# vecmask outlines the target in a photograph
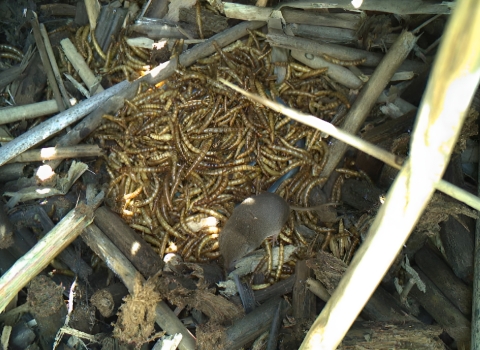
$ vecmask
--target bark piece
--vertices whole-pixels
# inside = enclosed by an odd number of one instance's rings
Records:
[[[426,292],[424,293],[419,290],[417,286],[414,286],[410,292],[410,295],[415,298],[436,321],[445,329],[447,333],[457,341],[459,348],[463,345],[468,347],[470,343],[470,335],[471,323],[442,293],[428,277],[416,266],[415,270],[426,286]]]
[[[202,23],[203,33],[205,37],[209,37],[226,29],[228,25],[226,17],[217,15],[209,11],[201,9],[201,19]],[[196,31],[198,35],[198,28],[196,25],[196,12],[195,8],[181,8],[179,12],[179,20],[182,22],[186,22],[195,25]]]
[[[466,317],[470,318],[472,307],[472,290],[459,279],[443,259],[430,248],[425,246],[415,254],[415,262],[420,268],[442,292]]]
[[[156,274],[159,270],[163,268],[163,262],[155,251],[134,231],[117,215],[104,206],[96,210],[94,222],[110,239],[143,275],[147,278]]]
[[[293,290],[293,301],[292,299],[293,316],[295,319],[297,331],[301,331],[303,328],[307,328],[315,318],[316,312],[316,300],[315,296],[306,286],[306,280],[314,274],[303,259],[302,261],[298,261],[295,267],[295,284]]]

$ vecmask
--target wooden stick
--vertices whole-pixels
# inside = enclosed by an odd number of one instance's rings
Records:
[[[129,260],[133,265],[137,269],[147,278],[152,276],[159,272],[163,267],[164,263],[157,253],[153,250],[151,246],[147,243],[117,215],[106,207],[102,206],[96,210],[94,222],[102,231],[118,248]]]
[[[29,164],[25,163],[15,163],[13,164],[8,164],[0,166],[0,182],[4,183],[10,181],[16,180],[20,178],[21,177],[25,177],[25,173],[24,171],[25,167]]]
[[[43,161],[47,160],[60,159],[74,158],[89,157],[97,157],[102,155],[103,151],[96,145],[77,145],[79,146],[65,147],[52,147],[44,148],[36,150],[30,150],[25,152],[9,161],[8,163],[29,162]]]
[[[412,34],[408,32],[403,32],[395,43],[385,56],[377,68],[372,76],[360,92],[346,116],[342,129],[347,132],[352,134],[356,134],[365,121],[377,100],[395,72],[416,43],[416,37]],[[335,139],[330,147],[330,156],[320,176],[329,177],[343,157],[348,147],[348,145]]]
[[[0,124],[5,124],[27,119],[31,119],[46,115],[52,114],[58,112],[59,110],[57,102],[54,100],[49,100],[26,105],[12,107],[8,107],[0,109]]]
[[[232,3],[224,2],[223,4],[224,12],[226,17],[248,21],[262,21],[267,22],[274,8],[266,7],[260,7],[249,5],[244,5]]]
[[[451,303],[467,317],[471,316],[472,310],[472,290],[457,277],[445,261],[430,248],[428,246],[424,246],[415,253],[415,262],[422,271],[440,290],[443,295],[450,300]]]
[[[320,7],[323,8],[338,8],[355,11],[373,11],[393,13],[401,15],[412,14],[436,14],[438,13],[446,15],[450,14],[454,4],[453,2],[446,2],[434,4],[424,0],[404,0],[400,2],[396,1],[374,0],[363,0],[362,2],[358,2],[358,5],[350,0],[323,0],[317,1],[299,1],[294,3],[288,2],[280,5],[280,9],[284,6],[289,6],[297,8],[311,9]]]
[[[93,210],[96,208],[80,203],[76,208],[72,210],[48,233],[25,255],[16,262],[0,279],[0,313],[10,301],[29,281],[39,273],[67,246],[81,233],[83,229],[93,221]]]
[[[68,94],[64,85],[55,57],[50,41],[49,37],[44,24],[42,23],[40,26],[40,30],[43,40],[48,57],[51,65],[52,71],[57,83],[64,102],[68,109],[72,106],[69,99]]]
[[[244,20],[263,21],[267,21],[274,10],[283,10],[284,5],[293,8],[315,9],[324,8],[341,8],[349,10],[358,11],[358,9],[353,5],[351,0],[323,0],[321,1],[306,1],[288,2],[280,5],[275,8],[261,8],[254,6],[227,2],[223,2],[224,13],[226,17]],[[422,0],[405,0],[400,2],[396,1],[372,0],[365,0],[361,3],[360,10],[366,10],[392,13],[399,14],[450,14],[453,6],[453,2],[446,2],[435,4]]]
[[[130,26],[130,29],[135,32],[143,34],[153,39],[179,38],[188,38],[185,34],[191,35],[189,31],[182,33],[186,30],[181,30],[176,26],[169,22],[165,20],[155,20],[147,18],[142,18],[135,23]]]
[[[286,279],[278,282],[264,289],[254,291],[254,298],[257,303],[261,303],[275,297],[281,297],[281,296],[292,292],[295,281],[295,274]],[[241,304],[240,296],[236,295],[230,298],[231,301],[237,304]]]
[[[275,33],[267,34],[267,40],[271,45],[290,49],[294,49],[315,55],[320,57],[324,54],[334,57],[341,60],[354,60],[367,59],[361,66],[373,67],[377,67],[380,63],[384,56],[380,53],[372,52],[350,47],[328,43],[320,43],[310,39],[289,36]],[[420,62],[411,60],[405,60],[399,67],[400,70],[411,71],[418,73],[422,72],[427,68],[426,65]]]
[[[4,313],[0,314],[0,323],[3,323],[9,319],[13,319],[13,317],[29,312],[29,306],[27,302],[26,302],[21,305]]]
[[[254,310],[243,318],[237,321],[230,327],[226,331],[226,335],[225,344],[221,344],[223,349],[239,349],[246,344],[254,340],[264,332],[269,329],[274,317],[275,311],[279,305],[281,306],[280,319],[283,319],[289,308],[288,304],[284,299],[278,298],[272,298]]]
[[[111,42],[112,42],[112,38],[118,38],[118,35],[121,30],[129,11],[129,9],[125,7],[116,8],[113,6],[105,6],[101,8],[100,13],[97,20],[97,26],[94,31],[97,41],[104,53],[106,53]]]
[[[437,322],[452,337],[456,340],[460,348],[470,348],[466,346],[470,341],[470,331],[471,325],[469,320],[453,305],[436,285],[417,267],[414,268],[420,278],[426,285],[426,292],[424,293],[414,286],[410,292],[410,296],[414,297],[420,304]]]
[[[316,315],[316,300],[315,296],[306,286],[305,281],[313,275],[312,271],[306,264],[305,259],[297,262],[295,269],[295,284],[293,289],[292,304],[293,311],[292,314],[296,321],[296,325],[295,326],[296,330],[301,332],[307,322],[308,324]]]
[[[78,52],[73,44],[73,43],[67,38],[60,41],[61,45],[68,59],[76,70],[92,95],[96,94],[104,90],[100,84],[99,80],[90,69],[86,63],[84,59]]]
[[[287,23],[291,23],[315,25],[327,27],[332,27],[356,30],[358,29],[361,23],[361,19],[360,15],[351,13],[343,13],[335,14],[314,12],[312,11],[295,10],[285,7],[281,9],[283,17]]]
[[[280,4],[279,9],[285,6],[297,8],[311,9],[318,8],[338,8],[355,11],[374,11],[392,13],[401,15],[410,14],[450,14],[455,2],[453,2],[431,3],[427,0],[404,0],[400,2],[396,1],[374,0],[364,0],[361,2],[353,2],[350,0],[317,0],[313,1],[305,1],[291,2]]]
[[[101,93],[96,95],[73,107],[53,117],[34,128],[24,133],[7,144],[0,148],[0,165],[3,165],[11,159],[28,149],[43,141],[47,138],[62,130],[67,126],[77,121],[95,109],[111,97],[130,85],[128,82],[122,82]]]
[[[76,13],[76,6],[72,5],[57,3],[52,3],[54,4],[50,4],[40,5],[40,12],[42,16],[47,17],[66,16],[71,17],[75,17]]]
[[[130,292],[133,293],[135,280],[139,273],[132,264],[95,224],[91,224],[82,232],[82,237],[87,244],[107,265],[122,281]],[[161,301],[156,308],[156,321],[159,326],[170,334],[181,333],[183,337],[179,347],[182,350],[195,350],[195,339],[164,301]],[[146,281],[141,276],[142,282]]]
[[[291,33],[296,36],[314,38],[317,40],[324,41],[331,43],[344,44],[354,44],[357,40],[356,30],[349,29],[330,27],[316,25],[300,24],[292,23],[286,25],[286,32],[290,34]]]
[[[109,114],[116,111],[122,107],[124,103],[124,99],[120,96],[114,96],[100,106],[72,128],[69,132],[60,138],[56,145],[57,148],[73,146],[79,143],[99,127],[103,121],[103,114]],[[62,161],[62,159],[59,159],[46,162],[52,169],[56,169]],[[126,89],[122,93],[128,92],[136,87],[132,84]]]
[[[25,69],[26,68],[26,64],[24,62],[24,64],[13,66],[1,72],[0,73],[0,88],[3,88],[2,89],[12,82],[12,81],[16,80]]]
[[[478,50],[477,35],[480,31],[480,4],[475,0],[463,0],[458,3],[446,29],[443,40],[420,109],[412,140],[410,159],[403,167],[389,191],[385,203],[379,210],[366,239],[356,253],[347,271],[334,293],[306,336],[300,349],[331,349],[336,348],[380,281],[408,237],[430,199],[433,192],[445,169],[462,126],[469,103],[480,79],[480,51]],[[458,94],[457,86],[461,86],[462,93]]]
[[[55,78],[45,46],[44,42],[43,42],[38,20],[37,15],[34,11],[29,11],[30,18],[30,22],[32,26],[36,44],[39,51],[40,57],[42,61],[43,66],[46,72],[48,81],[60,111],[64,111],[65,107]]]
[[[333,125],[314,116],[301,113],[296,111],[276,102],[267,99],[263,99],[256,95],[252,94],[221,78],[217,79],[226,85],[239,92],[251,99],[287,116],[292,119],[309,126],[322,131],[327,134],[376,158],[397,169],[400,169],[404,159],[401,159],[381,148],[371,144],[358,137],[338,128]]]

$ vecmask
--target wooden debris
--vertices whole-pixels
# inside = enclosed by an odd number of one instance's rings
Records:
[[[291,276],[286,279],[278,282],[267,288],[260,290],[254,292],[254,297],[256,302],[261,303],[266,301],[292,292],[295,281],[295,276]],[[240,304],[240,298],[237,296],[235,296],[230,299],[237,304]]]
[[[204,29],[204,36],[208,38],[209,37],[217,33],[219,33],[227,29],[227,19],[223,16],[216,15],[209,11],[202,9],[201,12],[201,22]],[[191,8],[181,8],[179,12],[179,21],[194,24],[196,23],[196,13],[195,9]],[[197,28],[196,37],[200,37]]]
[[[116,7],[114,3],[110,4],[102,7],[100,12],[95,30],[95,34],[96,40],[101,48],[106,54],[110,45],[114,43],[112,38],[117,38],[119,33],[122,29],[126,18],[128,14],[128,9],[123,7]]]
[[[28,62],[27,66],[21,71],[23,71],[13,83],[11,91],[15,102],[17,105],[32,104],[39,101],[43,93],[47,83],[47,76],[42,64],[42,61],[38,52],[36,52]]]
[[[303,329],[310,325],[316,315],[316,302],[314,294],[310,292],[306,285],[307,279],[311,277],[312,271],[303,259],[302,261],[298,261],[295,267],[295,284],[293,289],[292,302],[293,316],[295,319],[295,327],[297,328],[297,332],[301,333]]]
[[[370,322],[360,321],[354,323],[342,342],[337,349],[340,350],[347,350],[354,349],[358,347],[369,350],[401,347],[403,349],[427,349],[444,350],[448,348],[438,337],[443,330],[437,325],[425,325],[417,323],[410,323],[392,324],[385,322]]]
[[[88,90],[90,91],[91,95],[101,92],[104,90],[100,83],[98,79],[90,69],[86,63],[83,58],[77,51],[75,47],[70,40],[67,38],[60,41],[65,54],[73,66],[78,72],[80,76],[87,86]]]
[[[128,259],[122,253],[95,224],[90,224],[83,233],[82,237],[92,250],[104,260],[109,268],[117,275],[118,275],[128,289],[131,294],[134,289],[134,282],[138,272]],[[182,350],[191,350],[195,349],[195,339],[164,301],[160,301],[155,308],[156,315],[155,319],[162,329],[166,330],[170,334],[182,333],[183,337],[179,347]]]
[[[0,149],[0,165],[2,165],[19,154],[41,142],[46,138],[56,133],[72,123],[73,123],[92,111],[103,103],[108,99],[125,88],[128,83],[121,83],[114,86],[108,90],[93,97],[55,116],[44,122],[35,128],[26,132]]]
[[[431,4],[423,0],[407,0],[399,4],[392,2],[385,2],[381,0],[366,0],[361,3],[361,8],[364,12],[366,10],[387,12],[399,14],[404,14],[425,13],[432,14],[437,13],[446,14],[450,14],[453,3],[449,2],[438,4]],[[300,2],[296,4],[292,3],[288,3],[288,5],[281,5],[274,9],[265,7],[261,8],[255,6],[224,2],[224,10],[226,17],[244,20],[254,20],[267,21],[274,10],[281,10],[285,6],[296,8],[304,8],[309,9],[315,6],[315,2]],[[342,0],[340,1],[322,1],[319,8],[341,8],[349,10],[358,10],[349,0]]]
[[[322,300],[322,301],[327,302],[330,298],[330,294],[327,290],[323,285],[323,284],[313,278],[308,278],[305,282],[306,287],[314,294]]]
[[[71,107],[71,103],[63,82],[56,60],[50,41],[49,37],[44,24],[42,23],[40,26],[40,30],[45,48],[52,70],[54,76],[63,100],[64,105],[67,108]],[[63,109],[59,109],[59,111],[63,111]],[[56,100],[58,105],[57,98]]]
[[[361,64],[362,66],[373,67],[377,67],[383,58],[383,54],[376,52],[372,52],[351,47],[329,43],[320,43],[310,39],[298,37],[292,37],[281,34],[274,33],[270,34],[267,34],[267,39],[272,46],[277,46],[290,49],[294,49],[320,57],[325,54],[336,58],[340,60],[349,60],[353,61],[358,60],[364,60]],[[410,70],[419,73],[427,68],[425,64],[415,61],[407,59],[402,62],[399,69]]]
[[[97,24],[97,20],[100,13],[100,4],[98,0],[85,0],[85,5],[88,16],[89,21],[91,29],[95,30]]]
[[[15,263],[16,264],[0,278],[0,310],[1,312],[13,297],[33,278],[60,252],[74,240],[88,224],[92,222],[95,205],[90,206],[81,203],[66,216],[25,255]]]
[[[71,59],[77,54],[80,64],[73,68],[61,51],[49,50],[49,40],[44,27],[42,33],[48,56],[62,94],[63,103],[68,107],[70,102],[61,84],[67,75],[60,75],[56,69],[55,55],[62,60],[59,71],[70,72],[68,76],[88,98],[67,111],[45,121],[37,117],[59,112],[61,105],[57,102],[59,95],[49,102],[47,112],[37,111],[40,105],[29,106],[30,110],[25,112],[16,107],[0,110],[0,123],[9,124],[1,127],[5,132],[0,131],[0,181],[16,180],[29,170],[28,164],[5,164],[14,161],[29,162],[47,160],[38,150],[27,150],[48,140],[42,147],[57,145],[55,158],[49,155],[47,163],[53,170],[58,169],[58,178],[64,168],[59,168],[64,151],[72,152],[65,156],[79,158],[79,148],[95,148],[85,155],[99,156],[98,148],[85,145],[74,147],[104,123],[97,136],[101,136],[102,143],[112,155],[104,163],[100,158],[92,168],[93,173],[85,173],[81,182],[65,195],[64,202],[71,205],[84,196],[91,198],[94,191],[93,182],[98,187],[106,179],[105,165],[111,180],[119,184],[110,193],[107,206],[123,197],[123,189],[126,195],[137,188],[141,196],[127,205],[112,208],[128,216],[133,215],[132,224],[143,232],[141,236],[130,229],[104,206],[94,213],[92,208],[79,206],[78,210],[85,214],[85,219],[74,216],[84,228],[97,215],[94,223],[87,226],[82,235],[91,250],[84,251],[81,243],[67,247],[52,264],[56,278],[61,278],[64,285],[71,284],[72,278],[58,273],[75,274],[90,287],[103,289],[90,301],[100,309],[104,306],[102,317],[110,317],[116,311],[127,288],[130,292],[129,303],[123,305],[115,333],[124,341],[133,343],[138,346],[161,335],[155,334],[154,322],[171,335],[176,334],[181,340],[179,349],[209,348],[214,349],[232,348],[275,349],[279,338],[284,348],[297,348],[313,318],[318,304],[314,294],[328,303],[306,337],[302,349],[310,349],[310,340],[320,336],[328,347],[335,348],[360,309],[360,304],[368,300],[367,291],[380,277],[380,270],[390,263],[396,253],[390,243],[400,247],[400,235],[395,235],[382,246],[389,252],[388,257],[378,256],[382,263],[374,264],[372,255],[364,255],[375,243],[367,232],[370,227],[383,227],[380,218],[390,216],[394,206],[388,202],[382,206],[379,200],[391,185],[394,177],[398,177],[391,191],[406,188],[410,191],[399,199],[405,210],[390,218],[391,223],[401,217],[410,224],[412,207],[421,210],[420,201],[412,200],[417,194],[412,188],[425,179],[417,176],[417,166],[420,162],[417,153],[409,152],[410,134],[416,114],[414,106],[401,99],[406,83],[394,83],[388,91],[383,88],[397,79],[410,79],[430,66],[415,58],[404,60],[413,45],[415,55],[425,62],[431,62],[432,52],[440,41],[445,21],[453,3],[433,4],[426,0],[407,0],[399,4],[377,0],[364,0],[359,9],[354,8],[355,2],[344,0],[337,1],[282,3],[267,9],[265,0],[257,0],[257,6],[249,6],[217,0],[176,2],[166,0],[146,1],[136,23],[132,25],[132,20],[139,8],[136,2],[113,2],[103,6],[96,0],[78,2],[77,7],[61,8],[61,6],[43,5],[41,14],[64,10],[68,16],[76,16],[76,24],[81,26],[72,42],[63,41]],[[339,222],[335,209],[329,219],[312,213],[297,214],[280,235],[280,243],[278,248],[265,244],[265,252],[260,251],[245,259],[239,273],[256,273],[249,283],[244,276],[236,276],[237,287],[244,284],[254,297],[247,316],[243,317],[238,295],[227,300],[226,296],[236,292],[233,281],[220,282],[224,277],[216,262],[205,265],[181,261],[181,256],[196,261],[216,258],[215,241],[235,202],[240,201],[243,194],[231,191],[231,198],[221,197],[221,207],[215,202],[207,203],[203,209],[208,210],[219,218],[207,233],[190,222],[185,223],[181,220],[195,214],[190,198],[191,185],[185,186],[194,176],[203,193],[209,194],[211,189],[232,188],[231,182],[236,177],[229,177],[222,181],[200,182],[208,177],[200,171],[216,173],[211,164],[221,164],[214,159],[226,158],[220,150],[222,138],[193,131],[184,135],[186,145],[174,144],[175,151],[183,154],[183,147],[188,157],[172,155],[171,162],[175,169],[172,174],[181,174],[182,164],[186,162],[189,178],[185,176],[170,194],[170,203],[151,201],[141,208],[136,206],[144,199],[160,191],[169,192],[169,182],[156,175],[155,188],[145,180],[150,177],[143,169],[136,175],[137,167],[146,166],[149,158],[131,156],[130,151],[153,145],[170,150],[173,143],[156,143],[135,130],[135,123],[151,127],[152,118],[136,119],[132,111],[155,109],[162,113],[168,111],[176,101],[182,101],[182,108],[201,106],[207,110],[209,100],[202,95],[195,101],[189,101],[184,96],[193,96],[200,88],[195,81],[200,76],[199,82],[207,81],[216,92],[221,91],[225,98],[215,100],[225,113],[234,106],[234,100],[247,102],[246,98],[251,98],[255,113],[266,117],[259,122],[248,111],[243,118],[252,123],[252,138],[257,138],[267,130],[271,131],[268,145],[291,147],[316,164],[321,164],[318,169],[326,177],[315,183],[314,193],[325,184],[324,193],[325,201],[329,193],[333,202],[342,200],[345,212]],[[355,323],[339,348],[348,349],[360,346],[366,348],[379,349],[389,347],[442,349],[447,347],[438,338],[440,327],[424,326],[406,312],[407,308],[413,316],[418,300],[456,340],[459,346],[468,346],[469,289],[454,273],[469,284],[472,280],[472,258],[473,244],[471,235],[472,225],[464,216],[477,217],[476,213],[452,202],[446,203],[436,194],[401,254],[396,256],[394,263],[383,279],[384,287],[378,288],[362,311],[361,317],[383,322],[369,323]],[[0,217],[0,247],[13,238],[15,245],[0,251],[0,269],[13,268],[30,269],[36,273],[48,263],[39,259],[32,268],[23,259],[32,257],[28,251],[37,239],[29,229],[47,232],[55,228],[53,223],[73,207],[63,205],[61,200],[49,197],[41,203],[26,203]],[[52,98],[52,89],[44,86],[46,81],[38,53],[36,59],[25,57],[21,65],[4,72],[12,73],[12,77],[0,73],[0,88],[10,83],[0,96],[0,103],[11,106],[40,100],[45,92],[48,100]],[[77,292],[75,304],[71,295],[70,306],[75,305],[74,313],[78,313],[84,322],[67,324],[69,319],[59,333],[58,344],[64,333],[72,335],[71,342],[82,337],[92,342],[98,342],[90,333],[88,321],[92,316],[93,305],[84,309],[86,298],[85,291],[81,287]],[[310,192],[308,171],[302,167],[299,173],[287,179],[283,177],[272,186],[292,202],[301,202],[307,206],[312,198],[295,196],[295,190]],[[146,43],[147,50],[132,43],[139,38],[123,36],[133,30],[143,31],[153,38],[174,37],[182,40],[170,40],[169,46],[174,42],[175,49],[158,52],[149,51],[153,43]],[[10,205],[19,200],[29,200],[28,196],[21,197],[22,188],[38,189],[35,177],[4,184],[4,192],[14,195]],[[465,201],[480,210],[480,200],[467,192],[449,184],[437,178],[432,185]],[[167,92],[166,98],[156,105],[136,104],[135,95],[152,91]],[[425,247],[420,249],[431,234],[440,248],[445,245],[446,259],[452,268]],[[26,348],[31,342],[19,342],[5,326],[1,342],[3,346]],[[5,307],[2,302],[12,298],[24,284],[10,292],[8,282],[0,277],[0,309]],[[2,45],[0,54],[7,62],[0,61],[0,71],[18,62],[24,54],[20,51],[11,56]],[[339,108],[335,97],[325,94],[311,103],[304,104],[315,92],[311,87],[318,83],[321,88],[334,92],[343,105]],[[252,174],[244,187],[257,192],[268,188],[263,178]],[[54,46],[63,37],[74,28],[67,27],[55,29],[56,25],[48,24]],[[461,153],[467,140],[472,141],[472,134],[475,129],[475,117],[473,123],[466,123],[466,131],[455,150]],[[243,97],[222,86],[220,80],[240,93],[238,86],[269,99],[268,104],[252,95]],[[355,270],[370,265],[367,273],[353,275],[347,265],[331,256],[339,256],[348,264],[356,252],[357,245],[361,246],[350,268]],[[14,39],[8,23],[5,32],[6,39],[19,48],[23,45],[24,33],[19,32],[20,38]],[[421,290],[422,270],[430,279],[427,291],[436,295],[427,301]],[[169,125],[159,129],[155,123],[155,138],[173,140],[177,136],[165,134]],[[278,154],[265,155],[269,164],[287,161],[282,149]],[[157,228],[162,219],[148,218],[163,204],[163,215],[168,223]],[[226,29],[230,18],[245,18],[251,21]],[[29,75],[10,84],[13,77],[23,70],[29,60]],[[280,104],[272,102],[280,99],[291,107],[309,108],[297,113],[289,108],[279,109]],[[128,177],[137,183],[138,175],[145,179],[140,190],[128,181],[128,192],[124,180]],[[230,51],[222,49],[236,40],[243,43],[240,51]],[[442,117],[436,104],[430,103],[435,125]],[[70,130],[57,138],[57,133],[87,115],[90,114]],[[38,178],[39,183],[50,189],[55,188],[55,180],[42,180]],[[175,257],[164,266],[162,259],[166,249]],[[194,245],[185,245],[185,239],[204,234]],[[135,81],[121,83],[101,92],[100,79],[106,88],[124,79]],[[347,153],[343,141],[366,153],[361,154],[353,150]],[[387,292],[395,280],[400,297]],[[438,141],[435,137],[420,135],[413,143],[426,138],[433,144]],[[178,319],[179,314],[187,326],[195,327],[195,338]],[[242,144],[236,144],[238,153],[247,148],[250,139]],[[263,253],[267,256],[265,266],[256,268]],[[292,302],[292,317],[286,317],[287,302]],[[191,150],[201,150],[199,160],[194,161],[195,154],[188,156]],[[289,118],[306,123],[297,129],[293,125]],[[182,214],[173,202],[186,204],[186,209]],[[408,263],[416,256],[418,274]],[[351,282],[359,282],[354,292],[348,288],[343,288]],[[275,131],[279,127],[288,128],[288,137]],[[379,180],[382,163],[369,156],[377,157],[387,164]],[[337,314],[336,306],[346,302],[351,303]],[[414,93],[417,103],[424,90],[424,86]],[[262,155],[263,149],[256,147],[249,155]],[[438,314],[439,304],[448,306],[445,314]],[[278,114],[260,104],[283,114],[286,122],[279,122]],[[278,164],[266,169],[278,176]],[[296,223],[308,224],[308,230],[298,230]],[[238,127],[238,115],[230,123],[229,128]],[[189,79],[190,86],[180,94],[184,82]],[[449,140],[430,152],[450,146]],[[108,338],[102,345],[107,348],[107,340],[118,344],[118,339]],[[187,69],[201,58],[214,54],[200,63]],[[69,92],[81,97],[68,82]],[[448,120],[450,130],[454,130],[456,121]],[[91,266],[84,263],[94,251]],[[250,167],[268,164],[256,160]],[[312,147],[322,148],[320,155],[313,152]],[[362,127],[363,140],[355,136]],[[424,127],[420,114],[417,129]],[[148,163],[149,171],[155,171],[155,164]],[[30,306],[25,308],[19,307],[18,312],[30,311]],[[338,140],[326,139],[329,135],[338,136]],[[211,64],[212,58],[219,62],[214,68]],[[324,106],[331,108],[317,116]],[[309,277],[313,269],[318,280]],[[126,285],[113,280],[114,274]],[[219,297],[217,286],[225,289]],[[117,145],[111,142],[110,136],[116,137]],[[402,42],[390,47],[396,38]],[[460,231],[458,242],[453,231]],[[412,33],[400,33],[402,29],[409,29]],[[222,131],[214,133],[230,132],[226,125]],[[452,66],[445,76],[458,68]],[[446,322],[449,314],[455,322]],[[17,302],[14,298],[10,303],[13,308]],[[19,27],[26,21],[17,19]],[[353,102],[353,107],[345,119],[349,107]],[[440,288],[433,292],[430,284]],[[184,241],[175,239],[177,232]],[[131,67],[142,66],[142,72]],[[465,57],[471,56],[467,46]],[[415,80],[407,90],[415,88]],[[3,229],[6,225],[12,229],[8,232]],[[389,51],[387,55],[380,54],[382,50]],[[177,119],[183,121],[183,111]],[[345,43],[349,46],[335,44],[331,42]],[[36,69],[38,76],[30,77]],[[413,35],[420,35],[418,43]],[[43,239],[32,250],[44,243]],[[170,304],[178,307],[173,312]],[[303,85],[302,78],[310,80]],[[269,159],[270,155],[282,160]],[[223,143],[229,147],[230,139]],[[252,289],[265,288],[252,293]],[[426,187],[417,191],[423,194]],[[15,257],[21,259],[14,265]],[[172,80],[164,81],[173,74]],[[34,151],[37,158],[30,157]],[[390,229],[401,227],[400,223]],[[47,80],[53,81],[50,73]],[[261,29],[267,22],[269,27]],[[92,269],[96,277],[91,278]],[[127,60],[133,65],[127,67]],[[313,68],[296,63],[301,62]],[[437,83],[441,90],[443,83]],[[73,218],[70,212],[66,218]],[[318,39],[329,43],[319,43]],[[310,258],[319,252],[315,259]],[[5,298],[2,292],[9,293]],[[427,89],[426,99],[430,96]],[[38,27],[38,21],[32,24]],[[199,42],[196,46],[187,46]],[[401,202],[408,197],[408,202]],[[159,84],[155,87],[147,85]],[[337,169],[341,161],[342,167]],[[315,40],[299,37],[304,36]]]
[[[45,176],[45,171],[51,172],[48,177],[48,182],[40,180],[38,184],[22,188],[18,191],[14,192],[5,192],[4,195],[11,197],[7,204],[8,208],[13,208],[17,203],[40,198],[45,198],[57,195],[65,195],[69,191],[71,187],[89,167],[86,164],[74,161],[69,169],[67,177],[60,178],[48,167],[43,166],[37,170],[37,177],[40,177]],[[39,173],[43,173],[40,176]]]
[[[49,4],[44,4],[40,6],[40,14],[46,17],[53,16],[51,17],[58,16],[62,16],[75,17],[76,11],[76,6],[67,4],[59,3],[53,3]]]
[[[370,79],[362,89],[348,113],[342,128],[346,131],[356,134],[365,121],[375,102],[397,69],[399,67],[413,47],[417,39],[414,35],[408,32],[404,32],[398,39],[383,59]],[[344,156],[347,146],[343,142],[334,141],[330,150],[331,154],[320,176],[328,177]]]
[[[66,147],[52,147],[44,148],[37,150],[33,150],[27,151],[9,161],[9,163],[28,162],[33,162],[49,160],[60,159],[74,158],[93,157],[97,157],[102,156],[103,152],[97,145],[76,145],[78,146]]]
[[[37,118],[37,117],[52,114],[58,112],[59,110],[56,100],[49,100],[27,105],[18,106],[12,107],[8,107],[0,109],[0,124],[6,124],[21,120]]]
[[[417,300],[428,313],[445,329],[448,334],[456,340],[459,345],[470,343],[470,333],[471,325],[469,320],[447,299],[439,288],[418,268],[414,268],[422,281],[426,286],[426,292],[420,291],[417,286],[414,286],[410,292],[410,295]]]
[[[361,20],[361,16],[353,13],[323,13],[305,10],[298,10],[287,7],[282,7],[280,10],[284,19],[287,23],[291,23],[313,25],[341,28],[355,30],[360,26]]]
[[[218,348],[238,349],[257,338],[260,335],[267,330],[269,330],[275,314],[275,310],[280,306],[280,319],[283,319],[289,308],[288,303],[283,299],[273,298],[260,306],[230,327],[226,329],[224,343]],[[202,344],[209,345],[204,343]]]
[[[163,266],[163,262],[149,244],[146,243],[138,234],[125,224],[123,220],[104,206],[96,210],[94,222],[102,231],[118,248],[143,275],[147,278],[154,275],[160,271]]]
[[[72,146],[77,144],[87,137],[102,123],[104,114],[108,114],[121,107],[123,103],[123,98],[118,96],[113,96],[108,100],[106,104],[100,106],[87,116],[66,134],[60,138],[56,146],[58,148]],[[53,160],[46,163],[53,169],[56,169],[62,160]]]
[[[32,26],[35,39],[36,43],[43,65],[43,67],[47,74],[49,85],[52,88],[55,100],[56,100],[59,111],[64,111],[65,107],[55,76],[54,72],[52,69],[45,45],[43,41],[39,24],[37,14],[31,10],[27,12],[30,17],[30,22]]]
[[[5,249],[9,247],[14,243],[13,236],[14,230],[13,226],[7,216],[4,204],[0,202],[0,249]]]
[[[415,254],[415,262],[426,276],[435,284],[450,301],[453,304],[468,318],[470,318],[472,310],[472,290],[459,279],[441,257],[439,256],[440,252],[434,252],[432,248],[425,246]]]

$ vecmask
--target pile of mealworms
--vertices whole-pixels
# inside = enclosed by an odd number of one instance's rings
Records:
[[[206,261],[218,258],[218,234],[236,204],[248,197],[268,190],[275,184],[275,192],[294,205],[308,206],[310,193],[314,187],[325,182],[319,175],[327,159],[328,147],[319,132],[270,110],[236,93],[218,81],[220,77],[270,99],[280,98],[288,105],[326,119],[334,115],[339,104],[349,106],[346,98],[325,75],[326,69],[314,70],[295,62],[273,63],[270,58],[271,48],[265,41],[262,32],[250,32],[248,40],[236,42],[222,49],[214,42],[216,53],[188,68],[181,68],[171,77],[155,87],[141,85],[137,95],[126,103],[116,115],[104,115],[105,122],[94,134],[102,146],[109,149],[107,167],[111,180],[107,196],[111,205],[134,229],[138,230],[162,257],[167,252],[176,251],[187,261]],[[279,236],[281,268],[271,274],[273,279],[283,278],[285,271],[291,271],[292,261],[283,264],[283,246],[291,244],[303,246],[309,244],[296,228],[297,221],[316,232],[332,236],[336,232],[344,242],[339,257],[349,260],[357,243],[337,227],[320,227],[314,212],[295,212]],[[284,82],[276,83],[275,66],[286,70]],[[217,222],[219,228],[201,224],[209,217]],[[335,240],[331,239],[324,245],[327,250]]]
[[[22,51],[12,46],[4,44],[0,44],[0,58],[3,59],[7,59],[18,62],[22,62],[24,55]]]

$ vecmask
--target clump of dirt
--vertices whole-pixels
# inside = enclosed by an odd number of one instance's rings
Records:
[[[134,293],[125,298],[124,303],[119,310],[117,323],[114,326],[113,336],[126,343],[133,344],[138,348],[143,344],[151,341],[162,336],[165,332],[158,332],[154,334],[155,314],[156,304],[161,301],[160,294],[155,291],[155,282],[151,279],[142,284],[141,278],[137,276],[134,287]]]
[[[40,275],[33,279],[30,285],[27,299],[31,311],[36,314],[47,316],[56,314],[58,310],[65,307],[63,300],[63,288],[59,286],[49,278],[43,275]]]

